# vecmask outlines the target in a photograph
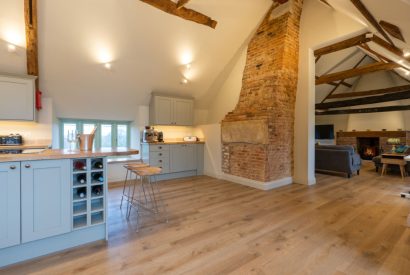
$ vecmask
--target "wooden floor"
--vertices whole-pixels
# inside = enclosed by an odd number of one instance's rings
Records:
[[[123,212],[119,211],[120,188],[110,189],[109,216],[109,243],[101,242],[46,257],[1,271],[2,274],[215,274],[410,274],[410,230],[406,226],[406,218],[410,210],[410,200],[400,198],[398,193],[410,190],[410,178],[403,182],[398,174],[380,177],[369,166],[360,175],[351,179],[325,175],[317,175],[318,184],[311,187],[296,184],[266,192],[207,177],[199,177],[168,181],[161,184],[168,206],[171,221],[167,224],[155,224],[155,220],[144,218],[141,232],[135,232],[135,222],[127,223]]]

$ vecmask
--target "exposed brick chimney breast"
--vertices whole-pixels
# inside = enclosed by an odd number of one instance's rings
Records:
[[[263,182],[268,182],[292,176],[293,165],[294,113],[298,74],[299,30],[299,25],[302,8],[303,0],[293,0],[283,1],[275,0],[273,5],[262,22],[248,46],[247,58],[239,100],[234,110],[226,115],[222,122],[222,169],[224,173]]]

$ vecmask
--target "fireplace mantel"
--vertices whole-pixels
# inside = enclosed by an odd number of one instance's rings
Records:
[[[360,139],[367,138],[378,138],[379,140],[378,144],[379,148],[378,153],[388,152],[392,149],[392,145],[387,142],[389,138],[399,138],[402,145],[410,145],[410,131],[350,131],[348,132],[337,132],[336,139],[336,145],[351,145],[358,149],[358,144]]]

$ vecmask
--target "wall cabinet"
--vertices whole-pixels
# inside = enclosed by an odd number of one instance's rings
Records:
[[[36,112],[35,105],[35,81],[36,77],[32,76],[22,76],[4,75],[0,75],[0,120],[15,120],[34,121]]]
[[[10,163],[0,163],[0,249],[20,244],[20,162],[12,162]]]
[[[70,232],[71,228],[70,189],[70,160],[44,160],[40,161],[31,161],[21,162],[21,225],[22,243],[24,243]]]
[[[150,124],[155,125],[166,125],[189,126],[193,126],[194,104],[192,99],[177,98],[153,95],[151,99],[150,106]]]

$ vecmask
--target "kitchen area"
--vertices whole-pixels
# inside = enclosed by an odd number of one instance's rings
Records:
[[[112,145],[122,138],[120,131],[123,122],[112,122],[93,120],[94,132],[89,134],[86,123],[75,123],[74,140],[64,128],[72,122],[56,117],[51,98],[36,97],[35,78],[27,76],[1,74],[0,79],[0,92],[4,99],[0,104],[0,268],[42,256],[100,240],[109,240],[109,215],[118,215],[122,210],[118,208],[114,213],[108,213],[108,197],[110,193],[110,184],[124,181],[126,172],[124,165],[142,162],[152,167],[158,167],[161,171],[156,177],[160,185],[164,180],[203,175],[204,163],[204,140],[194,136],[194,102],[192,98],[153,93],[149,105],[141,108],[146,111],[144,124],[133,121],[125,125],[129,127],[124,147],[104,147],[104,126],[111,125]],[[83,138],[91,135],[93,139],[85,144]],[[42,103],[39,109],[39,99]]]

